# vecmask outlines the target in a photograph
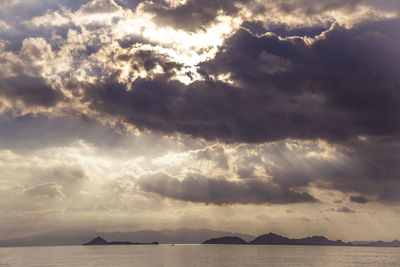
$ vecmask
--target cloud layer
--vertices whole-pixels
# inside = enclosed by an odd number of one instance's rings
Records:
[[[233,142],[259,142],[274,141],[288,138],[315,139],[319,138],[339,142],[359,136],[387,136],[398,135],[400,122],[398,117],[400,103],[397,87],[400,82],[398,76],[400,55],[395,48],[399,43],[398,20],[364,24],[349,30],[335,25],[309,45],[304,38],[281,39],[274,34],[257,37],[245,30],[240,30],[227,40],[215,59],[201,64],[201,71],[205,80],[186,85],[178,81],[171,80],[169,75],[161,74],[149,79],[137,79],[129,85],[118,82],[118,76],[111,76],[106,81],[85,85],[85,91],[88,104],[97,111],[118,117],[140,128],[155,130],[170,133],[179,132],[197,137]],[[157,64],[167,71],[164,61],[160,58],[154,58],[146,64],[148,71]],[[228,72],[233,84],[212,79]]]
[[[162,196],[180,200],[195,202],[210,203],[219,205],[226,204],[260,204],[264,203],[281,204],[296,203],[315,202],[318,201],[309,194],[305,192],[299,193],[286,188],[283,188],[261,180],[255,179],[248,179],[241,181],[231,181],[222,178],[212,179],[200,176],[186,177],[181,181],[173,177],[161,173],[157,173],[152,175],[141,177],[138,183],[139,187],[144,191],[158,194]]]

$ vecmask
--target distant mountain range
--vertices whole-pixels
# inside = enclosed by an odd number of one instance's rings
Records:
[[[272,233],[265,234],[257,237],[250,235],[205,229],[189,229],[167,230],[156,231],[148,230],[130,232],[100,232],[89,230],[72,230],[56,231],[29,236],[21,238],[17,238],[0,241],[0,247],[42,246],[53,246],[82,245],[93,239],[93,237],[100,236],[105,239],[104,242],[118,244],[127,244],[150,243],[157,241],[161,244],[169,244],[173,243],[178,244],[241,244],[264,245],[305,245],[340,246],[359,246],[382,247],[400,247],[400,241],[396,240],[391,242],[377,241],[356,241],[347,243],[340,240],[334,241],[330,240],[323,236],[315,236],[297,239],[293,239]],[[123,240],[119,241],[107,242],[106,240]]]
[[[183,229],[173,230],[167,230],[169,229],[158,231],[146,230],[131,232],[99,232],[91,230],[74,230],[54,231],[30,236],[21,238],[16,238],[0,241],[0,247],[42,246],[55,246],[76,245],[80,245],[85,243],[97,236],[100,236],[107,240],[120,240],[143,243],[150,243],[157,240],[160,244],[169,244],[173,243],[180,244],[199,244],[205,240],[218,236],[238,236],[244,240],[249,241],[255,238],[255,236],[238,233],[234,233],[223,231],[218,231],[206,229]]]
[[[273,233],[269,233],[257,237],[253,240],[249,242],[246,242],[240,238],[235,236],[226,236],[218,238],[213,238],[205,241],[201,244],[237,244],[260,245],[303,245],[326,246],[359,246],[382,247],[400,247],[400,241],[396,240],[389,242],[378,241],[366,242],[359,242],[361,241],[347,243],[340,240],[332,241],[323,236],[315,236],[297,239],[292,239],[279,235]]]

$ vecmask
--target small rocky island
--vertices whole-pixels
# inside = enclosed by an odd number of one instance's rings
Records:
[[[156,245],[160,244],[156,241],[151,243],[140,243],[136,242],[120,241],[114,241],[108,242],[99,236],[95,238],[89,242],[82,245],[88,246],[97,245]]]

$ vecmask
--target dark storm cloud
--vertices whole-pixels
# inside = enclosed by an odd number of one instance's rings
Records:
[[[307,36],[312,38],[319,35],[324,31],[328,30],[330,28],[320,26],[300,27],[289,27],[285,23],[277,24],[272,24],[265,28],[262,21],[244,21],[240,27],[247,29],[255,35],[260,35],[264,34],[268,32],[272,32],[281,37],[300,36]]]
[[[366,199],[375,199],[380,202],[385,203],[395,203],[400,201],[400,167],[398,163],[400,162],[400,148],[398,139],[388,138],[377,138],[378,140],[370,140],[366,143],[362,142],[355,143],[351,142],[346,143],[350,150],[346,152],[345,163],[341,166],[335,166],[335,164],[325,164],[321,166],[323,179],[326,184],[320,187],[327,188],[338,190],[347,193],[351,195],[358,194]],[[363,201],[363,199],[352,199]]]
[[[301,35],[302,36],[314,36],[328,24],[335,21],[329,14],[324,18],[324,13],[338,11],[344,14],[350,14],[355,12],[362,8],[367,8],[371,10],[383,12],[391,12],[400,10],[400,3],[396,0],[386,0],[377,2],[373,0],[360,0],[350,1],[340,0],[314,1],[306,0],[294,1],[288,0],[266,1],[242,0],[216,0],[212,1],[196,0],[188,0],[182,5],[175,7],[171,7],[167,5],[162,1],[155,1],[147,3],[143,9],[149,12],[155,14],[154,21],[160,25],[167,25],[192,32],[203,29],[216,20],[221,11],[225,14],[234,16],[241,9],[238,5],[242,4],[253,16],[258,15],[264,15],[263,21],[274,26],[268,31],[275,31],[281,33],[285,36]],[[270,19],[275,19],[287,15],[293,15],[298,16],[300,20],[307,21],[306,17],[318,16],[313,23],[318,25],[307,27],[303,25],[297,25],[291,21],[270,21]],[[135,0],[132,6],[136,6]]]
[[[357,7],[364,6],[370,7],[376,10],[392,11],[400,9],[400,3],[396,0],[385,0],[381,1],[367,0],[355,0],[351,1],[343,0],[327,0],[323,1],[301,0],[296,1],[286,0],[279,0],[277,1],[273,1],[272,5],[282,13],[297,13],[305,16],[309,16],[322,13],[328,11],[333,11],[342,10],[348,13],[354,12]]]
[[[182,29],[193,32],[203,28],[215,21],[221,10],[226,14],[231,15],[235,14],[240,10],[235,4],[240,3],[245,4],[251,2],[251,0],[238,0],[234,1],[228,0],[188,0],[185,4],[172,8],[163,4],[154,4],[145,6],[145,10],[156,15],[153,20],[160,25],[168,25],[178,29]]]
[[[207,139],[221,138],[227,141],[247,140],[252,141],[269,139],[262,130],[265,125],[254,124],[257,118],[250,118],[261,114],[252,112],[252,107],[260,107],[264,104],[262,99],[247,95],[246,91],[218,82],[196,82],[188,86],[176,81],[172,81],[161,77],[151,80],[137,79],[132,85],[133,90],[127,91],[125,85],[119,83],[114,80],[109,80],[106,84],[87,85],[86,91],[92,108],[121,118],[134,124],[141,129],[147,128],[153,130],[172,133],[181,132],[189,134],[195,137],[203,137]]]
[[[297,192],[287,188],[283,188],[262,180],[252,179],[248,179],[244,181],[230,181],[224,178],[212,179],[198,175],[187,177],[182,181],[163,173],[156,173],[156,174],[144,176],[137,181],[137,185],[143,191],[157,194],[164,197],[186,201],[220,205],[227,204],[261,204],[266,203],[279,204],[317,202],[317,200],[307,192]]]
[[[333,190],[341,192],[349,196],[349,200],[353,202],[366,203],[370,200],[375,200],[385,204],[400,202],[400,168],[398,163],[400,159],[398,140],[390,138],[371,138],[367,141],[353,140],[342,143],[340,147],[332,154],[333,158],[325,158],[323,150],[314,144],[305,144],[293,150],[283,145],[278,144],[266,146],[263,150],[259,152],[259,158],[263,155],[272,160],[274,164],[264,164],[265,171],[273,177],[271,181],[283,187],[308,187],[313,185],[324,190]],[[252,163],[245,160],[234,165],[252,167]],[[310,152],[315,153],[315,156],[309,157]]]
[[[398,134],[400,125],[400,95],[398,89],[400,85],[400,51],[395,48],[400,46],[400,24],[398,20],[393,20],[361,25],[353,29],[347,29],[335,26],[321,38],[311,45],[307,45],[302,38],[280,39],[274,35],[268,35],[257,37],[245,30],[240,30],[227,41],[214,60],[201,65],[201,70],[206,80],[195,82],[187,86],[177,81],[172,81],[160,75],[151,80],[137,79],[132,85],[133,90],[128,91],[124,85],[117,82],[116,78],[110,77],[106,83],[100,83],[86,86],[87,99],[96,110],[117,116],[142,128],[170,132],[180,132],[194,136],[227,141],[262,142],[292,138],[311,139],[320,138],[337,142],[361,135],[389,136]],[[231,78],[236,82],[236,86],[213,80],[209,75],[217,75],[231,72]]]
[[[199,66],[204,79],[188,85],[171,79],[175,71],[185,67],[166,56],[150,51],[141,50],[133,55],[120,53],[116,60],[129,62],[132,72],[144,70],[150,75],[146,79],[138,78],[128,87],[119,81],[119,72],[106,78],[107,72],[93,65],[93,69],[103,76],[94,83],[73,84],[74,93],[83,92],[85,104],[105,118],[111,116],[145,129],[171,134],[178,132],[197,137],[225,142],[268,142],[287,139],[323,139],[344,145],[348,150],[342,151],[345,164],[314,159],[314,172],[302,167],[296,159],[272,160],[285,168],[275,169],[268,165],[264,170],[272,177],[269,182],[257,179],[254,166],[243,161],[234,171],[243,180],[212,179],[198,176],[188,177],[181,181],[173,177],[163,175],[142,177],[137,185],[145,191],[180,200],[218,204],[249,203],[291,203],[316,201],[309,193],[298,193],[293,189],[306,188],[316,183],[319,188],[339,191],[351,196],[350,201],[362,203],[361,197],[382,202],[400,202],[399,164],[400,158],[398,140],[400,124],[400,62],[400,20],[387,20],[373,23],[366,22],[349,29],[335,25],[311,44],[300,38],[283,39],[274,34],[255,35],[244,29],[239,30],[226,40],[215,58]],[[75,139],[90,140],[98,144],[121,138],[118,134],[106,134],[103,142],[101,133],[93,133],[79,123],[63,124],[62,120],[36,124],[32,118],[21,118],[26,124],[22,127],[0,128],[1,147],[46,144],[63,144]],[[160,4],[149,4],[148,9],[157,14],[160,23],[194,31],[214,21],[220,9],[231,15],[238,11],[232,1],[216,1],[203,5],[190,0],[185,4],[174,9]],[[27,106],[51,107],[63,100],[63,95],[49,86],[43,78],[21,75],[17,77],[0,79],[0,96],[12,101],[21,101]],[[197,153],[198,159],[214,161],[217,168],[228,170],[231,166],[222,149],[206,150]],[[274,30],[282,35],[314,35],[323,29],[311,27],[284,33]],[[89,12],[108,12],[107,3],[113,6],[111,1],[91,3]],[[41,186],[32,192],[58,192],[58,183]],[[233,84],[216,81],[215,76],[230,73]],[[128,38],[120,41],[122,48],[142,41]],[[264,30],[253,25],[247,25],[253,32],[261,34]],[[161,66],[164,74],[152,75],[157,66]],[[104,43],[94,42],[99,45],[88,50],[98,51]],[[23,54],[26,58],[35,57],[37,52]],[[357,140],[360,135],[366,135],[366,141]],[[0,125],[16,125],[17,124],[1,121]],[[279,151],[267,151],[279,156]],[[89,56],[79,51],[83,57]]]
[[[362,196],[358,195],[356,196],[350,196],[350,198],[349,198],[351,202],[355,202],[357,203],[364,204],[368,202],[368,199]]]
[[[204,70],[212,74],[229,72],[234,80],[238,81],[240,86],[247,89],[249,94],[257,94],[264,100],[266,112],[259,111],[271,121],[277,119],[276,127],[271,127],[265,137],[276,131],[276,135],[309,138],[321,137],[327,139],[343,139],[356,134],[375,135],[387,135],[398,134],[399,127],[400,95],[398,90],[400,83],[398,74],[400,70],[400,52],[393,48],[400,45],[399,20],[368,23],[349,30],[337,26],[332,28],[325,36],[308,47],[301,38],[282,40],[273,35],[255,37],[243,29],[226,42],[225,50],[217,55],[216,59],[203,65]],[[259,122],[264,123],[260,115]]]
[[[398,140],[390,138],[371,138],[367,141],[361,141],[357,139],[343,143],[329,156],[325,156],[326,150],[315,142],[303,143],[298,146],[288,147],[284,141],[262,146],[250,157],[246,157],[246,148],[241,148],[236,152],[241,156],[235,161],[230,164],[238,169],[238,174],[241,178],[254,177],[253,169],[263,167],[271,178],[271,182],[285,188],[306,188],[314,186],[323,190],[332,190],[341,192],[348,196],[350,201],[360,203],[366,203],[371,200],[377,201],[384,204],[396,203],[400,201],[400,169],[399,165],[400,157]]]
[[[260,21],[245,21],[241,24],[241,28],[242,27],[248,30],[254,34],[255,35],[261,35],[266,33],[267,31],[264,27],[263,23]]]
[[[143,0],[116,0],[118,1],[114,1],[118,4],[126,8],[129,8],[135,10],[139,3],[144,2]],[[160,0],[158,1],[153,1],[156,2],[160,2]]]
[[[0,79],[0,95],[10,100],[14,101],[18,100],[23,102],[26,106],[37,106],[50,107],[55,105],[63,99],[63,95],[58,91],[53,90],[46,82],[43,78],[39,77],[35,77],[24,75],[13,77]]]
[[[162,54],[157,53],[153,51],[139,50],[141,51],[136,52],[133,57],[134,61],[133,68],[134,70],[138,70],[138,66],[143,66],[146,71],[150,71],[154,69],[157,65],[161,66],[165,74],[167,74],[172,75],[171,71],[176,70],[180,70],[183,66],[183,64],[181,64],[171,61],[168,60],[168,57]],[[127,57],[129,58],[125,58],[127,60],[132,59],[131,57]],[[124,56],[121,56],[120,59],[124,58]]]
[[[344,213],[356,213],[356,211],[345,206],[344,207],[336,208],[332,208],[331,211],[339,212]]]

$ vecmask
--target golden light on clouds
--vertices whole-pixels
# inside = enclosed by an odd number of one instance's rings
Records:
[[[147,13],[139,13],[121,20],[113,30],[116,38],[122,39],[127,36],[137,36],[145,39],[154,44],[143,47],[160,53],[168,55],[172,60],[185,66],[184,69],[176,73],[176,78],[186,84],[202,78],[197,74],[196,65],[200,63],[213,58],[225,39],[235,31],[241,23],[241,19],[221,15],[217,17],[217,21],[206,29],[193,33],[188,32],[170,27],[161,27],[152,22],[152,16]],[[189,71],[192,73],[192,77],[189,77],[185,74]]]

